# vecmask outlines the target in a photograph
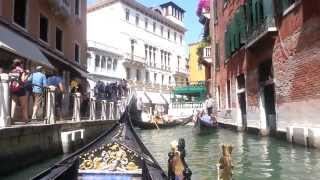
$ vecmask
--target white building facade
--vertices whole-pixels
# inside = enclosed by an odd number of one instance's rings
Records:
[[[114,80],[123,78],[128,80],[132,89],[140,92],[161,94],[166,100],[170,101],[170,90],[177,85],[185,84],[188,76],[187,63],[185,52],[185,45],[184,38],[186,30],[183,23],[184,10],[175,4],[171,2],[163,4],[156,8],[149,8],[133,0],[100,0],[95,4],[88,8],[87,21],[87,33],[89,54],[88,61],[88,70],[90,75],[94,74],[107,77],[107,79]],[[106,67],[98,58],[99,54],[107,59]],[[108,62],[113,65],[115,58],[117,63],[116,68],[112,67],[108,68]],[[108,61],[108,54],[110,55],[112,60]],[[91,44],[89,42],[96,42]]]

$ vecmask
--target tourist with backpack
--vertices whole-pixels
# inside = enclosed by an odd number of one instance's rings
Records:
[[[12,99],[11,113],[11,117],[14,118],[16,113],[16,108],[17,104],[19,104],[21,108],[22,114],[21,113],[22,122],[26,123],[30,122],[28,120],[28,108],[27,104],[28,104],[27,96],[25,86],[24,86],[28,78],[28,73],[24,70],[22,61],[19,59],[14,59],[12,67],[10,73],[11,80],[9,86],[10,91]]]
[[[41,106],[43,99],[44,88],[47,87],[47,79],[44,73],[44,70],[42,66],[38,66],[37,65],[36,70],[31,76],[30,79],[32,83],[33,102],[33,108],[32,119],[37,119],[38,111]]]

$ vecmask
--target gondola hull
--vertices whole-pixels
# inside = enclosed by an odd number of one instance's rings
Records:
[[[135,106],[131,105],[136,103],[131,103],[126,109],[119,122],[109,130],[105,132],[96,139],[84,147],[57,163],[53,166],[34,177],[31,179],[38,180],[43,180],[47,179],[58,180],[62,180],[66,179],[71,180],[82,179],[80,180],[93,179],[132,179],[136,178],[144,180],[163,180],[168,178],[165,173],[152,155],[144,145],[139,138],[131,124],[131,119],[135,117]]]
[[[158,129],[156,128],[162,129],[171,128],[182,125],[185,125],[192,121],[192,116],[188,116],[190,117],[180,118],[178,118],[169,122],[162,123],[156,124],[154,122],[150,122],[136,121],[132,124],[135,124],[133,125],[141,129],[145,129],[143,130],[150,129]]]
[[[216,123],[213,122],[215,121],[210,122],[204,121],[199,118],[198,118],[195,124],[195,128],[198,133],[213,132],[217,130],[218,128],[218,124]]]

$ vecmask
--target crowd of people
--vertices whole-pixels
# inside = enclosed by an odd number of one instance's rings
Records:
[[[9,88],[11,99],[11,116],[14,120],[18,113],[17,108],[18,104],[20,108],[20,118],[22,123],[27,123],[33,120],[37,119],[41,119],[40,115],[44,113],[45,102],[46,93],[49,89],[54,92],[55,96],[55,104],[56,114],[61,120],[62,114],[62,102],[63,96],[66,92],[64,85],[63,79],[60,73],[56,70],[47,70],[42,66],[36,66],[35,70],[31,72],[30,70],[23,68],[25,67],[23,61],[19,59],[15,59],[8,73],[10,77]],[[29,97],[32,97],[33,101],[31,120],[29,117]],[[74,88],[71,87],[71,91],[79,91],[79,86],[74,86]]]
[[[127,81],[124,79],[122,79],[122,80],[110,83],[105,83],[101,81],[98,81],[95,86],[94,89],[94,98],[95,96],[98,100],[102,100],[115,101],[120,100],[122,96],[126,97],[128,94],[128,88]]]

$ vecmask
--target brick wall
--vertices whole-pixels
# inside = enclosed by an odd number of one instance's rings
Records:
[[[218,21],[215,25],[214,33],[216,42],[220,44],[220,58],[221,62],[220,71],[215,72],[216,84],[220,86],[221,92],[221,110],[220,115],[226,111],[226,82],[231,79],[232,85],[231,91],[232,109],[238,108],[238,100],[236,92],[236,78],[239,74],[244,73],[246,78],[247,112],[248,125],[258,127],[261,116],[260,101],[261,97],[258,79],[258,66],[263,62],[272,59],[275,86],[277,119],[279,127],[283,130],[289,124],[293,124],[300,121],[303,124],[315,124],[320,126],[320,123],[315,121],[317,112],[315,108],[320,106],[320,22],[320,2],[316,0],[306,1],[302,1],[283,16],[277,20],[278,32],[273,35],[270,39],[264,40],[258,48],[242,48],[232,55],[227,63],[224,63],[224,34],[227,24],[240,5],[240,1],[230,0],[229,4],[225,6],[223,1],[218,1]],[[301,114],[294,113],[294,111],[298,112]],[[292,116],[293,113],[296,117]]]

